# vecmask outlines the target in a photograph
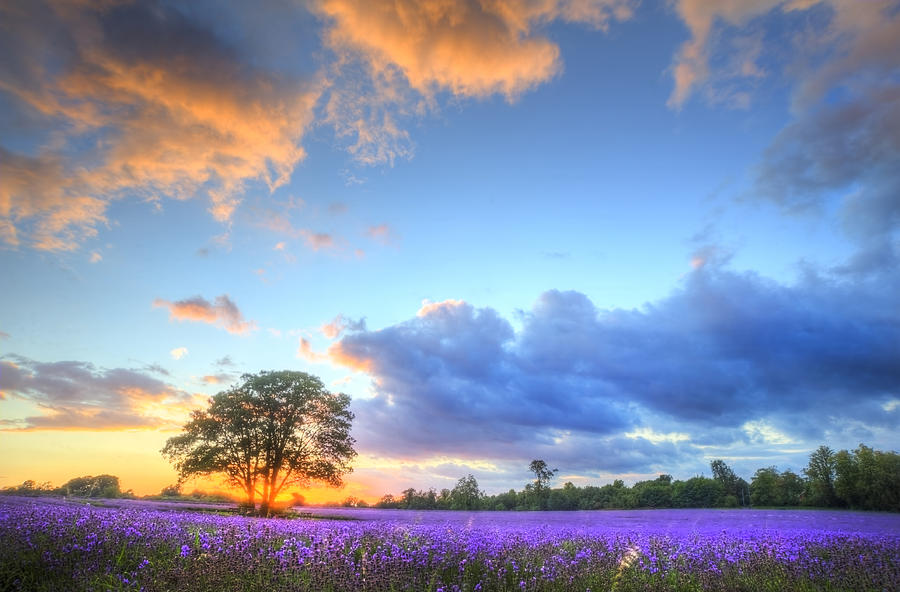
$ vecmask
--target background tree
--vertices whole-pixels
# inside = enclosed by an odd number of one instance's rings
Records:
[[[536,459],[529,464],[529,470],[535,474],[535,479],[532,490],[536,500],[536,509],[546,510],[549,493],[549,485],[554,474],[559,470],[555,469],[550,470],[547,464],[544,460]]]
[[[95,476],[84,476],[71,479],[60,487],[60,491],[67,496],[99,498],[116,498],[121,496],[121,491],[118,477],[107,474]]]
[[[243,383],[212,397],[208,409],[194,411],[182,434],[169,439],[162,451],[178,471],[180,481],[196,476],[221,474],[228,483],[243,489],[250,507],[255,508],[256,495],[261,496],[260,515],[268,515],[278,494],[288,485],[307,486],[312,480],[340,487],[343,475],[352,471],[351,460],[356,456],[350,431],[353,414],[349,409],[350,399],[348,395],[329,393],[318,378],[305,373],[292,371],[270,372],[242,376]]]
[[[756,506],[776,506],[784,504],[780,488],[781,475],[774,466],[757,469],[750,486],[751,503]]]
[[[477,481],[473,475],[470,474],[460,479],[450,493],[450,503],[451,509],[458,510],[476,510],[480,509],[480,503],[485,494],[479,489]]]
[[[780,474],[780,483],[779,483],[781,494],[782,504],[788,506],[797,506],[802,503],[806,485],[802,477],[790,470],[786,470]]]
[[[897,453],[877,451],[861,443],[854,451],[842,450],[835,454],[834,460],[835,472],[834,488],[836,497],[845,505],[855,509],[900,511],[900,457]]]
[[[815,506],[823,506],[827,507],[837,505],[837,499],[834,488],[836,465],[835,452],[827,446],[822,445],[810,455],[808,466],[802,471],[807,479],[807,491],[806,500],[808,504]]]
[[[712,460],[710,464],[714,479],[723,485],[724,497],[720,505],[730,507],[747,505],[750,501],[750,495],[749,486],[744,479],[738,477],[730,467],[721,459]]]

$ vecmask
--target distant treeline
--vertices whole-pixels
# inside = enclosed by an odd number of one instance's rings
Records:
[[[608,485],[579,487],[569,482],[558,488],[548,487],[550,472],[536,473],[536,479],[519,491],[512,489],[505,493],[485,495],[472,475],[461,478],[453,489],[406,490],[398,495],[387,494],[374,504],[378,508],[465,510],[579,510],[657,508],[731,508],[757,506],[801,506],[869,510],[900,511],[900,455],[894,452],[881,452],[861,444],[856,450],[836,452],[823,445],[810,455],[809,462],[799,475],[789,470],[780,472],[773,466],[758,469],[749,483],[738,476],[721,460],[711,461],[712,477],[697,476],[683,481],[664,475],[652,480],[638,482],[629,488],[619,479]],[[351,497],[342,502],[343,506],[368,506],[365,502]],[[531,471],[537,463],[546,468],[544,461],[532,461]]]
[[[68,496],[88,498],[109,498],[134,497],[132,490],[123,492],[120,487],[119,478],[113,475],[103,474],[104,475],[76,477],[59,487],[54,487],[50,482],[38,483],[32,480],[26,480],[21,485],[6,487],[0,491],[5,494],[32,496]]]
[[[118,476],[104,474],[96,476],[85,476],[73,478],[59,487],[54,487],[50,482],[38,483],[33,480],[28,480],[17,486],[9,486],[0,490],[0,494],[26,496],[61,496],[83,498],[102,498],[107,499],[122,498],[137,499],[135,495],[131,489],[122,492]],[[144,496],[140,499],[173,500],[189,500],[209,502],[235,502],[234,498],[223,493],[210,493],[197,489],[189,493],[182,492],[180,485],[175,484],[163,488],[159,494]]]

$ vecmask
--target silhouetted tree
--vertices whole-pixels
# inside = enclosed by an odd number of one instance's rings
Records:
[[[247,497],[248,506],[255,507],[256,495],[261,497],[260,515],[268,515],[277,496],[286,485],[298,484],[304,486],[313,480],[340,487],[343,475],[353,470],[349,462],[356,456],[350,431],[353,414],[349,409],[350,398],[346,395],[329,393],[318,378],[302,372],[282,371],[243,375],[242,384],[212,396],[208,409],[194,411],[182,434],[169,439],[161,452],[175,465],[181,480],[200,475],[222,474],[228,482],[241,488]]]
[[[70,480],[61,486],[60,489],[63,494],[68,496],[98,498],[115,498],[120,497],[121,493],[118,476],[104,474],[103,475],[78,477]]]

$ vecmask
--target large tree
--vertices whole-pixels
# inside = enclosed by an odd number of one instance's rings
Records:
[[[227,482],[243,489],[250,507],[255,508],[258,495],[260,500],[260,515],[268,515],[278,494],[288,485],[305,486],[314,481],[340,487],[343,475],[352,471],[350,463],[356,454],[350,431],[354,415],[349,409],[349,395],[330,393],[317,377],[301,372],[287,371],[247,374],[242,377],[243,383],[211,397],[207,410],[195,410],[180,435],[170,438],[161,452],[178,469],[180,481],[201,475],[222,475]]]

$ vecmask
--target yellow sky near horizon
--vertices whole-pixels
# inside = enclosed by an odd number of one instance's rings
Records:
[[[159,452],[173,432],[158,430],[129,430],[125,431],[7,431],[0,433],[0,448],[4,453],[0,465],[0,488],[18,485],[30,479],[38,483],[48,482],[58,487],[72,478],[88,475],[110,474],[119,477],[121,490],[131,489],[138,496],[158,494],[161,489],[177,481],[176,471]],[[388,491],[378,493],[369,485],[353,479],[351,474],[343,487],[338,489],[316,486],[304,489],[297,488],[286,491],[281,497],[290,497],[290,492],[297,491],[312,503],[340,500],[350,496],[373,501]],[[192,480],[185,485],[185,490],[226,491],[230,489],[214,478]],[[102,457],[98,456],[98,450],[106,451]]]

